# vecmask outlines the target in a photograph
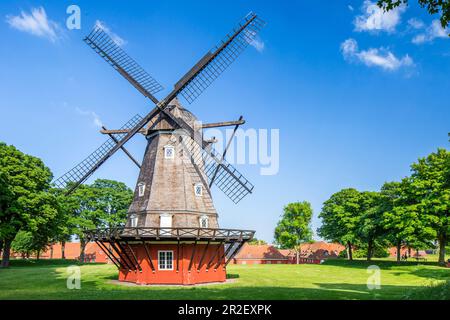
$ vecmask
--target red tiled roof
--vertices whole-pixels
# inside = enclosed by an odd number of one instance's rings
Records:
[[[321,259],[328,258],[337,257],[341,251],[345,250],[345,246],[341,245],[337,243],[329,243],[322,241],[317,241],[317,242],[301,244],[300,247],[300,251],[299,256],[303,258]],[[282,249],[278,251],[286,257],[291,258],[295,258],[296,254],[294,250],[290,249]]]
[[[278,249],[271,245],[250,245],[247,243],[243,245],[243,246],[239,252],[235,257],[235,259],[276,259],[285,260],[286,258]]]

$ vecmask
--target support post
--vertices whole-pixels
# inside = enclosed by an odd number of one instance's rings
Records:
[[[218,254],[223,243],[223,241],[221,241],[221,243],[220,241],[216,250],[210,260],[206,266],[206,271],[208,271],[216,256]]]
[[[200,260],[199,263],[197,267],[197,272],[200,272],[201,266],[202,268],[203,261],[205,257],[210,243],[210,239],[208,239],[208,241],[206,245]]]
[[[134,260],[135,265],[137,269],[139,269],[140,272],[142,272],[142,269],[132,248],[129,244],[130,243],[126,242],[127,247],[131,253]]]
[[[231,243],[227,249],[226,251],[225,249],[223,255],[219,257],[219,259],[217,263],[214,267],[214,270],[216,270],[220,264],[222,260],[223,259],[224,259],[231,250],[233,248],[234,244],[235,243]]]
[[[120,264],[124,266],[124,269],[128,269],[130,272],[132,269],[132,268],[127,261],[123,256],[123,254],[121,250],[115,245],[114,240],[111,242],[109,242],[114,250],[116,251],[119,257],[119,260],[124,263],[122,263]]]
[[[135,270],[135,266],[133,266],[133,264],[125,251],[125,250],[118,240],[117,242],[113,244],[116,245],[117,243],[117,247],[121,250],[115,250],[121,253],[121,257],[127,265],[130,271],[133,270]]]
[[[142,241],[144,248],[146,252],[146,254],[149,260],[149,263],[153,273],[155,273],[155,269],[153,264],[151,256],[146,244],[145,241]]]
[[[197,238],[194,243],[194,245],[192,251],[190,262],[188,268],[188,272],[192,271],[191,270],[191,269],[195,255],[197,244]]]
[[[179,260],[180,256],[180,240],[178,236],[177,245],[177,255],[176,270],[177,274],[179,271],[179,262],[180,258]]]
[[[100,242],[96,241],[95,242],[105,253],[111,261],[115,264],[118,269],[124,268],[119,259],[117,259],[109,249],[104,245]]]
[[[245,242],[243,240],[233,252],[225,263],[224,267],[225,269],[228,264],[234,257],[239,251],[241,249]]]

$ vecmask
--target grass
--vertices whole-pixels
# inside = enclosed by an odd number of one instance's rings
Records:
[[[408,298],[419,299],[448,297],[450,274],[450,269],[437,266],[434,262],[417,263],[413,262],[405,262],[399,265],[390,260],[378,260],[371,263],[379,266],[381,270],[381,290],[368,290],[366,283],[368,277],[367,268],[370,264],[364,261],[331,260],[322,265],[228,265],[228,274],[230,278],[236,278],[236,282],[224,284],[192,287],[128,286],[113,284],[109,281],[117,278],[117,270],[113,265],[97,264],[89,264],[81,265],[81,290],[70,290],[66,288],[67,266],[76,263],[72,261],[52,260],[31,261],[15,260],[9,269],[0,269],[0,300],[11,299],[176,299],[404,299]]]

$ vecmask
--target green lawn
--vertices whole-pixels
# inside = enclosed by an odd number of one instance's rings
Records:
[[[410,297],[427,298],[431,297],[424,290],[436,290],[426,286],[442,284],[450,280],[450,269],[439,267],[433,262],[419,264],[410,262],[399,265],[391,261],[376,261],[371,263],[381,267],[381,290],[367,290],[367,263],[363,261],[350,262],[343,260],[329,261],[322,265],[228,265],[228,275],[236,281],[226,284],[191,287],[165,286],[128,286],[113,284],[109,281],[117,278],[117,271],[114,266],[101,264],[86,264],[81,266],[81,290],[70,290],[66,288],[67,266],[74,262],[57,260],[38,261],[12,261],[12,266],[7,269],[0,269],[0,300],[9,299],[404,299]],[[449,290],[449,285],[442,285],[440,290]]]

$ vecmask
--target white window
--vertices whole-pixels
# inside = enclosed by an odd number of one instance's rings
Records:
[[[175,152],[174,147],[175,146],[168,145],[164,147],[164,155],[165,159],[174,159]]]
[[[203,185],[201,184],[196,184],[194,187],[194,191],[196,196],[202,196],[203,192]]]
[[[208,228],[209,224],[208,217],[206,216],[201,216],[200,219],[200,227],[203,228]]]
[[[141,182],[138,185],[138,193],[139,197],[140,197],[144,196],[145,188],[145,183]]]
[[[161,230],[160,231],[160,235],[169,235],[171,234],[170,229],[164,229],[167,228],[172,228],[172,215],[168,214],[161,214],[160,217],[160,226]]]
[[[132,214],[130,217],[130,226],[133,228],[137,227],[138,220],[138,216],[136,214]]]
[[[173,251],[169,250],[167,251],[158,251],[158,269],[161,270],[173,270]]]

